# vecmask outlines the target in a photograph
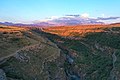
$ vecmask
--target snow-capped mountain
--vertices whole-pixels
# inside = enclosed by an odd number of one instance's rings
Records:
[[[109,17],[103,18],[105,17],[91,18],[87,16],[89,15],[85,14],[83,15],[67,15],[62,17],[58,17],[54,16],[53,17],[42,20],[40,20],[32,21],[34,22],[30,24],[16,23],[15,24],[10,22],[3,22],[5,23],[1,22],[3,23],[0,22],[0,24],[10,25],[19,26],[44,26],[42,27],[49,26],[64,26],[69,25],[67,26],[72,25],[77,25],[92,24],[105,24],[105,22],[108,22],[106,21],[111,22],[112,22],[112,20],[120,22],[118,21],[120,21],[120,17]]]
[[[104,18],[102,17],[94,18],[90,18],[86,16],[76,15],[65,15],[67,16],[60,17],[56,17],[52,18],[54,17],[50,18],[40,21],[38,21],[34,24],[40,24],[38,25],[45,23],[47,23],[49,25],[59,26],[60,25],[75,25],[88,24],[104,24],[104,21],[107,20],[111,20],[120,18],[120,17],[108,17]]]

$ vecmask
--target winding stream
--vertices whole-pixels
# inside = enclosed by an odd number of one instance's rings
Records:
[[[69,80],[80,80],[80,76],[78,74],[74,73],[75,72],[71,69],[67,68],[65,70],[67,77],[68,75]],[[66,56],[66,62],[70,65],[68,65],[70,68],[74,66],[71,66],[74,64],[74,60],[68,53]]]
[[[113,65],[113,67],[110,73],[111,80],[117,80],[117,78],[114,71],[115,71],[115,63],[117,59],[116,54],[115,56],[116,51],[114,51],[112,55],[113,61],[112,67]]]

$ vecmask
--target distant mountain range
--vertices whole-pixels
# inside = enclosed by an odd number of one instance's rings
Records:
[[[64,26],[68,25],[66,26],[72,25],[76,25],[91,24],[105,24],[104,21],[109,20],[114,20],[120,18],[120,17],[110,17],[102,18],[104,17],[92,18],[85,17],[78,15],[67,15],[63,17],[60,17],[56,18],[58,17],[50,18],[46,19],[41,21],[42,20],[38,21],[40,20],[36,21],[33,22],[35,23],[29,24],[15,23],[9,22],[0,22],[0,24],[4,25],[13,26],[39,26],[43,27],[50,26]]]
[[[6,22],[0,22],[0,25],[13,26],[23,26],[28,27],[26,26],[33,27],[42,27],[53,26],[55,26],[46,22],[35,23],[31,24],[18,23]]]

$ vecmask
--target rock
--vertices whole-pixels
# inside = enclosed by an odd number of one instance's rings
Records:
[[[0,71],[0,80],[7,80],[5,73],[1,68]]]
[[[29,58],[31,57],[27,56],[27,53],[19,53],[21,52],[17,53],[16,54],[14,57],[22,62],[27,62],[31,59]]]

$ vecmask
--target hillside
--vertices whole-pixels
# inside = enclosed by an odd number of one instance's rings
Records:
[[[120,27],[118,26],[112,25],[109,25],[105,26],[77,26],[70,27],[72,26],[65,27],[61,27],[47,28],[43,29],[44,32],[48,32],[44,35],[47,35],[48,38],[54,42],[63,50],[64,50],[64,53],[69,56],[67,59],[68,62],[65,63],[65,67],[67,67],[67,71],[68,77],[71,77],[71,75],[75,75],[79,76],[81,80],[119,80],[120,78],[120,69],[119,65],[120,51]],[[50,34],[48,33],[52,33],[52,35]],[[78,80],[80,79],[76,79],[74,80]],[[71,62],[72,60],[72,64]],[[70,80],[72,80],[71,78]]]
[[[83,25],[69,26],[65,26],[55,27],[43,28],[42,30],[46,32],[53,33],[51,34],[56,34],[60,36],[68,37],[72,37],[83,36],[87,33],[92,33],[101,32],[105,32],[106,27],[107,28],[118,27],[120,26],[119,24],[113,24],[109,25]]]
[[[22,28],[7,26],[1,25],[0,28],[0,80],[36,80],[44,80],[55,77],[53,74],[49,74],[48,71],[47,67],[48,69],[49,67],[51,71],[49,71],[55,74],[60,75],[64,78],[64,74],[63,69],[62,71],[59,67],[58,68],[56,63],[57,61],[56,59],[60,57],[60,49],[53,43],[46,38],[43,37],[27,28]],[[59,71],[62,73],[55,73]]]
[[[119,68],[120,62],[120,28],[119,26],[111,25],[93,25],[71,26],[57,27],[41,28],[30,28],[7,26],[1,25],[0,28],[0,80],[53,80],[119,80],[120,78],[120,66]]]

